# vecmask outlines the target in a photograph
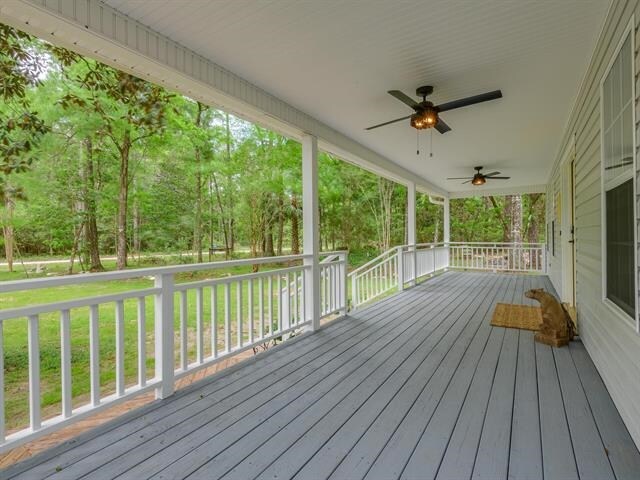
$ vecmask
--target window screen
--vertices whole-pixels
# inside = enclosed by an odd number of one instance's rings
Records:
[[[633,176],[634,167],[633,116],[633,69],[631,37],[629,32],[602,84],[602,151],[605,222],[606,284],[606,297],[634,319],[635,315],[635,289],[634,274],[635,268],[634,243],[634,199]]]

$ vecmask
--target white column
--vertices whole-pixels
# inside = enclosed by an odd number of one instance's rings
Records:
[[[447,270],[450,264],[450,253],[451,251],[448,245],[450,241],[450,201],[448,197],[445,197],[443,207],[444,205],[444,241],[446,249],[446,253],[447,257],[445,270]]]
[[[450,243],[450,201],[448,197],[444,197],[444,243]]]
[[[174,279],[172,274],[160,274],[155,277],[155,287],[161,290],[155,297],[155,377],[161,381],[156,388],[155,395],[157,399],[163,399],[173,394],[175,389],[174,381],[174,303],[173,299],[174,293]]]
[[[408,241],[409,249],[412,261],[412,268],[410,285],[416,285],[417,281],[417,254],[416,243],[417,245],[416,236],[416,187],[414,182],[410,182],[407,186],[407,212],[408,222],[407,220]]]
[[[318,161],[317,138],[306,134],[302,139],[302,179],[303,201],[303,252],[305,256],[304,263],[307,268],[305,272],[305,320],[311,320],[311,330],[316,330],[320,325],[320,279],[319,256],[319,213],[318,190]]]

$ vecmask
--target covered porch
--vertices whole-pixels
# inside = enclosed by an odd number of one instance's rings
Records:
[[[528,288],[553,288],[544,275],[449,271],[327,325],[311,335],[304,335],[134,412],[2,472],[5,479],[47,478],[239,478],[385,478],[484,478],[633,479],[640,470],[640,456],[589,356],[579,340],[560,350],[533,342],[533,332],[493,327],[489,324],[496,302],[529,303],[523,294]]]
[[[151,403],[0,472],[4,479],[74,478],[248,478],[634,479],[640,471],[637,373],[639,344],[636,186],[627,192],[635,206],[627,211],[633,260],[633,315],[622,315],[606,303],[605,240],[601,181],[607,168],[637,172],[635,139],[619,165],[605,165],[600,144],[599,101],[606,66],[622,51],[634,60],[624,64],[637,80],[637,0],[589,2],[457,4],[431,2],[428,12],[420,2],[344,4],[341,16],[330,3],[284,1],[274,10],[234,1],[190,4],[87,0],[51,1],[17,0],[0,5],[0,20],[32,34],[300,141],[303,254],[3,282],[0,292],[33,291],[105,281],[147,280],[146,288],[129,286],[114,294],[84,296],[0,310],[0,454],[145,394],[156,395]],[[322,252],[320,241],[318,152],[326,152],[407,187],[405,242],[350,272],[347,251]],[[450,199],[544,192],[547,199],[546,244],[452,242]],[[532,332],[490,326],[496,302],[528,304],[524,291],[544,287],[577,308],[581,338],[560,350],[534,343]],[[433,84],[436,107],[500,88],[505,98],[448,116],[454,132],[427,140],[406,121],[371,134],[367,125],[406,114],[414,99],[399,104],[385,94]],[[17,430],[5,425],[4,325],[21,321],[28,333],[26,343],[28,426]],[[41,366],[43,320],[59,322],[59,412],[43,412]],[[420,244],[417,237],[416,197],[421,192],[443,207],[442,243]],[[100,322],[113,324],[113,389],[106,393],[102,387]],[[73,328],[81,317],[89,332],[83,370],[72,369]],[[180,380],[251,351],[260,354],[180,390]],[[466,180],[477,164],[497,170],[479,183]],[[633,116],[621,141],[638,137],[635,107]],[[212,271],[251,266],[251,273],[214,276]],[[91,383],[83,397],[73,391],[79,376]],[[125,352],[125,324],[137,336]],[[629,105],[638,106],[637,91],[629,85]],[[125,366],[134,361],[136,378],[126,375]],[[615,46],[627,37],[626,50]]]

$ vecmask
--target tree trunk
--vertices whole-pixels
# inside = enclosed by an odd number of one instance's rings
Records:
[[[199,145],[195,146],[194,156],[196,165],[195,186],[195,204],[193,236],[193,249],[196,253],[197,263],[203,263],[202,246],[202,179],[201,150]],[[201,127],[202,114],[205,107],[202,103],[197,102],[198,110],[195,122],[197,128]]]
[[[273,240],[273,234],[271,226],[267,226],[267,230],[265,233],[265,240],[264,255],[267,256],[272,257],[270,256],[275,256]]]
[[[231,252],[230,238],[229,225],[226,219],[226,213],[225,208],[220,191],[217,179],[215,172],[212,172],[212,180],[213,184],[219,211],[220,213],[220,218],[225,246],[225,258],[229,258],[230,250]]]
[[[120,157],[119,187],[118,202],[116,254],[116,266],[118,270],[126,269],[127,264],[127,253],[128,248],[127,241],[127,214],[129,182],[129,159],[131,144],[130,132],[126,131],[122,143],[119,149]]]
[[[5,247],[5,252],[8,269],[9,272],[13,272],[14,252],[14,236],[13,217],[15,205],[10,192],[11,187],[7,184],[5,184],[4,199],[5,215],[3,225],[3,231]]]
[[[228,229],[228,234],[227,257],[228,257],[230,253],[234,251],[235,247],[234,216],[233,217],[234,208],[234,204],[231,185],[231,175],[228,179],[227,200],[228,198],[228,213],[227,217]],[[225,112],[225,134],[226,152],[227,162],[231,163],[231,142],[230,119],[229,114]]]
[[[291,216],[291,254],[296,255],[300,253],[299,232],[298,204],[297,198],[295,194],[293,194],[291,200],[292,213]]]
[[[522,199],[521,195],[512,195],[514,196],[509,196],[510,200],[511,233],[511,242],[518,243],[518,244],[522,243]]]
[[[142,219],[139,202],[137,198],[135,198],[133,206],[133,248],[135,253],[138,257],[138,262],[139,260],[142,247],[141,242],[141,233]]]
[[[284,201],[281,193],[278,197],[278,225],[277,242],[277,246],[276,250],[278,256],[282,255],[283,246],[284,224],[285,219],[284,210]]]
[[[94,272],[105,271],[101,262],[99,250],[99,236],[97,224],[97,220],[95,191],[96,187],[94,167],[92,142],[90,138],[84,139],[85,155],[83,174],[84,191],[85,195],[84,202],[85,212],[84,231],[85,241],[88,257],[89,271]]]

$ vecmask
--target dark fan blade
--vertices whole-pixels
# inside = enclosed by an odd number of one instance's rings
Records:
[[[397,99],[414,109],[418,106],[418,102],[417,102],[409,96],[398,90],[391,90],[387,92],[393,96]]]
[[[371,130],[380,127],[395,123],[403,120],[410,119],[412,115],[411,115],[404,117],[393,120],[376,125],[367,128],[364,130]]]
[[[483,175],[486,177],[491,177],[497,175],[501,174],[499,173],[501,172],[496,171]]]
[[[436,107],[441,112],[459,108],[479,103],[496,99],[502,98],[502,94],[500,90],[497,90],[490,92],[465,98],[445,103]]]
[[[488,178],[492,180],[497,179],[509,179],[512,177],[502,176],[492,176],[494,177],[490,177]]]
[[[468,179],[470,180],[474,178],[472,177],[448,177],[447,180],[464,180]]]
[[[440,118],[438,118],[438,120],[434,128],[440,133],[443,134],[451,130],[451,128]]]
[[[471,182],[473,180],[471,179],[469,180],[468,180],[464,182],[461,183],[463,184],[467,184]]]

